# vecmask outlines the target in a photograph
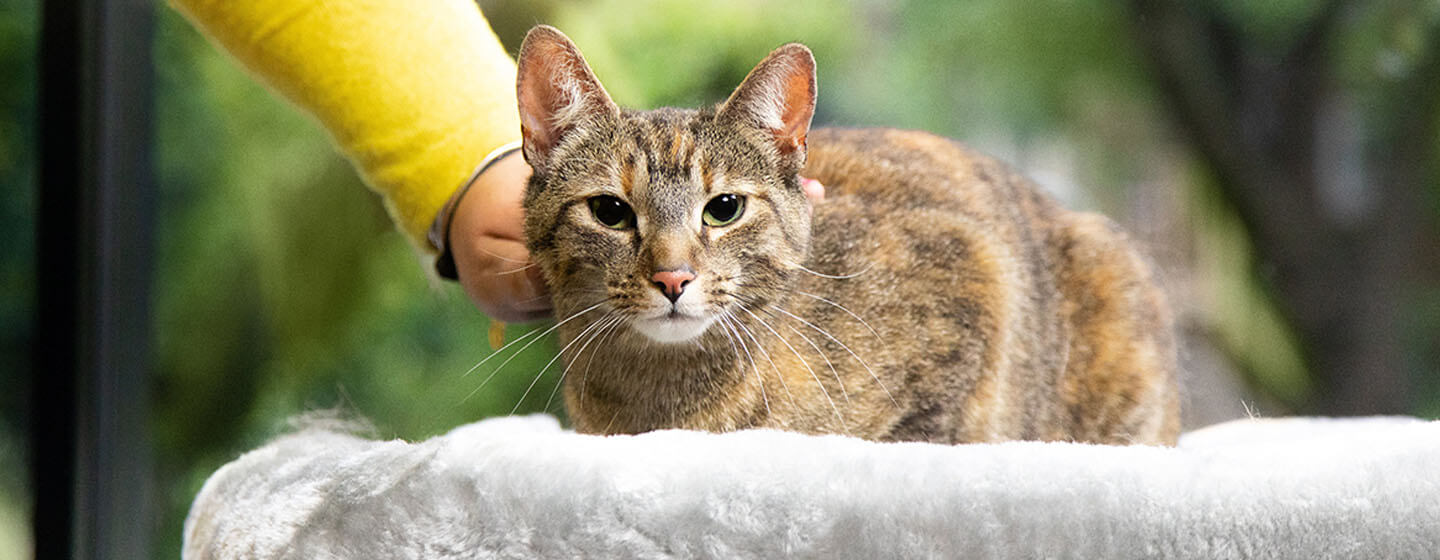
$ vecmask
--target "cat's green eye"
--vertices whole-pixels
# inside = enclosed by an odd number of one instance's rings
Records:
[[[614,229],[628,229],[634,225],[634,213],[630,206],[618,198],[607,195],[602,195],[589,198],[588,204],[594,217],[604,226]]]
[[[705,224],[712,227],[719,227],[728,225],[736,221],[743,213],[745,205],[745,197],[740,195],[726,193],[712,199],[705,205],[702,218]]]

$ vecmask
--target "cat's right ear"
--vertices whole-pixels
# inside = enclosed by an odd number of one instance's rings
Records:
[[[576,46],[561,31],[549,26],[541,25],[529,30],[518,54],[517,93],[524,153],[527,162],[539,172],[547,167],[553,151],[564,136],[618,119],[620,111],[593,73]]]

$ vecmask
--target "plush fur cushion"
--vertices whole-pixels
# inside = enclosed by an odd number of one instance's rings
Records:
[[[976,445],[889,444],[761,430],[717,435],[672,430],[635,436],[594,437],[565,432],[548,416],[488,419],[420,443],[372,441],[323,429],[302,430],[244,455],[215,473],[196,498],[186,524],[185,558],[803,558],[1440,558],[1440,423],[1401,418],[1244,420],[1187,433],[1177,449],[1024,442]]]

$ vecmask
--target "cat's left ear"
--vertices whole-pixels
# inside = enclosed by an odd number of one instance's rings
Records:
[[[804,162],[806,139],[816,103],[816,77],[814,57],[808,48],[798,43],[790,43],[775,50],[755,67],[721,107],[717,115],[718,119],[732,119],[752,125],[770,133],[780,154],[791,161],[798,169]]]

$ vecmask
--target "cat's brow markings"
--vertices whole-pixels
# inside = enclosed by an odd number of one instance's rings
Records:
[[[707,161],[703,161],[701,164],[702,183],[704,186],[707,197],[718,189],[718,187],[725,181],[724,170],[712,165]]]
[[[707,200],[712,189],[707,183],[708,166],[703,151],[702,146],[698,140],[694,140],[694,145],[691,150],[686,166],[689,172],[689,180],[692,185],[700,188],[702,193],[704,193]]]
[[[683,130],[677,129],[673,129],[670,150],[670,157],[680,168],[682,163],[689,163],[693,154],[694,146],[693,142]]]
[[[627,152],[621,162],[618,173],[621,191],[628,200],[631,196],[633,191],[636,168],[636,158],[633,152]]]

